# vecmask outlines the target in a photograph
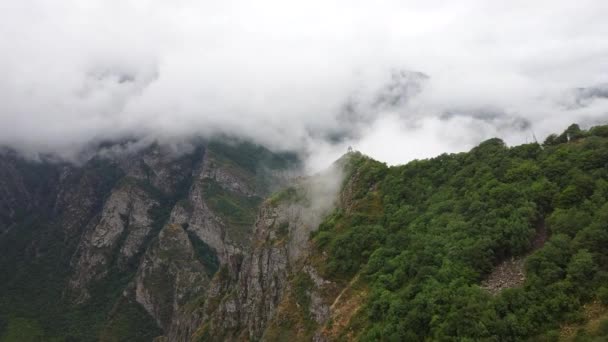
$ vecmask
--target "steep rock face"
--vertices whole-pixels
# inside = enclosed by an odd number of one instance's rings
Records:
[[[276,207],[267,206],[262,209],[256,227],[255,241],[259,246],[255,246],[250,256],[245,260],[240,279],[239,295],[242,307],[243,322],[250,338],[257,338],[262,334],[269,320],[275,315],[276,309],[286,289],[289,273],[293,269],[299,267],[298,262],[306,256],[306,250],[309,234],[317,227],[307,223],[305,218],[317,215],[304,206],[290,203],[292,204],[282,204]]]
[[[289,290],[289,281],[293,269],[302,269],[302,262],[308,254],[307,242],[303,244],[303,236],[307,236],[317,227],[308,223],[308,218],[314,214],[308,206],[296,203],[277,203],[266,202],[261,208],[255,224],[251,247],[245,252],[244,259],[235,265],[224,264],[204,290],[204,297],[178,310],[166,336],[169,341],[212,340],[255,340],[262,337],[270,322],[275,316],[279,305]]]
[[[226,162],[221,162],[210,152],[205,154],[201,167],[193,171],[193,180],[186,201],[175,207],[171,216],[171,222],[188,226],[187,230],[192,232],[213,249],[216,253],[221,263],[234,266],[237,261],[233,257],[241,254],[244,247],[249,244],[251,233],[251,227],[238,227],[234,230],[230,221],[230,217],[222,216],[218,211],[211,208],[211,201],[218,206],[231,201],[255,198],[258,190],[254,191],[255,187],[251,184],[253,176],[249,175],[246,171]],[[238,206],[236,207],[228,207],[229,210],[242,210]],[[233,213],[229,212],[227,216]]]
[[[360,310],[367,290],[357,275],[351,279],[326,279],[327,271],[324,265],[327,261],[327,255],[314,247],[311,240],[311,235],[330,211],[336,206],[341,213],[349,213],[359,205],[357,189],[361,189],[361,177],[358,169],[349,165],[352,160],[356,160],[356,153],[340,158],[326,173],[311,178],[306,184],[308,203],[301,216],[306,224],[295,227],[294,231],[290,230],[289,250],[291,263],[283,294],[276,306],[275,313],[267,320],[261,339],[272,341],[286,340],[295,341],[328,341],[344,339],[353,340],[346,328],[353,317]],[[376,185],[368,184],[373,192]]]
[[[159,236],[159,242],[148,249],[137,271],[135,296],[137,300],[164,330],[169,340],[189,340],[203,320],[208,319],[221,299],[215,296],[224,296],[227,291],[233,291],[245,252],[249,247],[253,229],[244,222],[233,222],[232,212],[224,212],[225,207],[247,214],[256,208],[249,207],[263,191],[254,184],[255,175],[228,160],[210,151],[206,151],[201,162],[191,170],[191,184],[184,198],[176,202],[172,209],[166,225]],[[200,257],[191,257],[194,239],[205,246],[207,256],[216,257],[221,268],[210,283],[209,277],[213,272],[208,265],[201,265]],[[163,261],[168,252],[163,250],[161,241],[167,236],[173,236],[171,247],[171,257]],[[223,308],[231,313],[224,316],[226,322],[240,320],[233,318],[238,307],[227,304]],[[115,219],[117,230],[120,230],[120,222]],[[177,269],[190,270],[185,273],[178,273]],[[128,235],[124,243],[129,241]]]
[[[124,263],[136,254],[142,247],[144,240],[151,229],[152,220],[149,216],[150,209],[159,203],[154,200],[143,190],[131,184],[127,184],[113,191],[106,202],[98,219],[91,221],[82,238],[72,261],[72,267],[75,271],[69,283],[70,288],[75,292],[76,300],[81,302],[87,299],[89,295],[86,289],[90,282],[105,276],[111,263],[117,258]]]
[[[206,154],[200,176],[201,179],[212,179],[226,189],[240,193],[247,196],[260,195],[260,189],[256,189],[251,174],[239,167],[226,161],[222,161],[220,157],[216,155],[216,153],[211,152]]]
[[[254,239],[257,246],[253,246],[251,254],[246,257],[239,278],[239,283],[234,305],[239,313],[241,324],[248,337],[252,338],[259,337],[263,331],[269,318],[273,316],[278,302],[282,296],[287,278],[290,261],[286,235],[290,226],[294,227],[299,224],[300,208],[289,208],[282,206],[275,208],[267,206],[262,209],[255,228],[255,235]],[[230,302],[225,305],[231,306]],[[278,232],[280,226],[282,231]]]
[[[175,195],[188,189],[183,188],[188,186],[194,168],[198,167],[206,151],[202,145],[194,148],[190,151],[177,152],[167,146],[153,145],[139,152],[116,155],[113,159],[124,172],[127,177],[145,183],[147,187],[166,195]]]
[[[142,253],[146,243],[151,237],[154,227],[162,226],[163,220],[161,207],[182,192],[183,184],[189,182],[189,176],[196,159],[173,154],[169,149],[153,146],[143,151],[140,156],[122,155],[117,158],[115,164],[125,175],[112,190],[99,214],[88,222],[71,262],[73,273],[69,282],[70,295],[77,302],[84,302],[89,298],[88,287],[91,282],[104,278],[109,272],[110,267],[115,266],[122,271],[135,267],[139,263],[138,256]],[[193,153],[203,153],[199,149]],[[85,203],[89,197],[84,196]]]
[[[223,322],[223,327],[238,327],[239,321],[237,307],[233,302],[227,305],[219,305],[225,302],[229,302],[231,297],[234,296],[234,290],[237,283],[236,275],[229,270],[228,266],[222,266],[212,279],[203,296],[195,301],[190,303],[177,314],[172,323],[172,325],[165,337],[170,341],[199,341],[212,340],[215,336],[210,336],[211,323],[208,322],[212,319],[218,322]],[[228,330],[217,335],[224,335],[229,332]]]
[[[206,153],[200,168],[193,171],[193,181],[186,199],[177,203],[172,210],[169,225],[184,227],[190,238],[201,241],[216,255],[221,268],[215,275],[208,286],[201,286],[198,300],[185,307],[176,308],[171,325],[165,329],[167,338],[172,341],[189,341],[204,320],[208,320],[212,315],[219,318],[218,304],[228,292],[232,292],[236,286],[236,280],[243,261],[244,255],[249,247],[253,230],[251,226],[237,227],[231,226],[230,217],[222,216],[211,208],[209,202],[217,199],[231,201],[256,198],[261,189],[257,189],[252,182],[253,176],[243,169],[211,153]],[[227,304],[220,309],[228,311],[221,318],[225,326],[238,325],[237,310],[236,305]],[[220,189],[210,192],[209,186],[215,186]],[[234,209],[241,210],[240,206]]]
[[[237,163],[210,150],[205,150],[200,163],[192,165],[188,191],[173,205],[166,224],[157,239],[147,250],[139,266],[134,283],[136,301],[141,304],[163,330],[168,341],[188,341],[196,334],[202,322],[221,319],[223,327],[233,326],[236,330],[243,324],[252,326],[253,334],[259,334],[276,304],[271,296],[279,297],[285,281],[287,262],[291,249],[296,256],[298,248],[278,247],[270,250],[258,249],[255,256],[249,254],[252,242],[267,238],[279,226],[270,227],[271,221],[282,221],[282,225],[303,225],[298,220],[303,208],[289,207],[273,208],[264,206],[258,220],[254,220],[257,204],[266,189],[255,181],[257,176]],[[129,244],[131,236],[140,237],[146,234],[139,234],[150,221],[140,224],[141,229],[121,228],[121,222],[116,216],[124,218],[132,208],[123,204],[114,206],[113,233],[108,235],[102,228],[98,241],[110,240],[122,245],[120,255],[131,255],[123,252]],[[133,162],[125,162],[123,167],[131,178],[150,181],[149,175],[171,174],[154,169],[163,163],[146,162],[150,169],[144,172]],[[154,203],[154,198],[140,199],[123,195],[117,199],[127,198],[131,206],[140,203],[146,207],[139,212],[154,212],[158,203]],[[307,241],[308,234],[294,228],[293,238],[286,242],[295,246]],[[205,258],[217,258],[219,272],[207,263],[200,263]],[[266,295],[258,299],[259,286],[271,288]],[[280,281],[276,284],[270,284],[272,278],[264,279],[266,272]],[[204,246],[195,251],[196,256],[192,257],[193,243]],[[268,314],[258,315],[254,311],[264,310],[263,306],[270,310]],[[111,195],[105,205],[114,203]],[[246,308],[251,308],[250,313],[240,313]],[[247,287],[251,287],[251,295],[246,295]],[[167,182],[159,182],[158,187],[166,186]],[[179,187],[179,182],[165,188]],[[260,284],[253,281],[255,277],[260,277]],[[105,210],[102,216],[111,217]],[[265,263],[274,264],[269,269]]]
[[[271,334],[268,330],[277,319],[281,319],[289,303],[294,301],[295,292],[294,283],[297,284],[301,274],[305,274],[305,279],[320,287],[329,283],[317,274],[313,267],[307,265],[307,258],[310,254],[310,233],[317,229],[321,219],[331,210],[341,183],[341,175],[336,169],[325,175],[320,175],[307,180],[296,189],[289,189],[266,201],[260,210],[254,228],[251,245],[236,276],[236,282],[227,289],[217,308],[204,319],[196,336],[228,340],[236,339],[257,340]],[[306,316],[310,315],[323,324],[329,316],[329,306],[318,292],[309,292],[303,295],[311,298]]]
[[[237,272],[227,268],[217,274],[208,293],[205,305],[201,309],[197,319],[188,323],[193,327],[200,326],[195,336],[204,339],[242,339],[259,338],[263,331],[269,318],[273,316],[277,305],[282,296],[287,280],[289,264],[286,236],[289,223],[297,224],[299,210],[289,210],[284,206],[276,207],[269,205],[264,205],[255,224],[252,249],[245,257]],[[276,232],[280,224],[282,228],[280,233]]]
[[[199,296],[208,285],[209,279],[205,272],[203,265],[199,262],[187,234],[179,225],[169,224],[159,234],[158,239],[148,250],[144,256],[136,275],[135,283],[136,289],[135,293],[136,299],[156,321],[158,325],[166,331],[169,331],[175,313],[182,309],[185,304]]]
[[[99,318],[109,317],[102,333],[105,339],[135,329],[156,324],[168,340],[187,341],[201,332],[201,323],[220,322],[237,330],[247,327],[243,335],[260,336],[286,282],[290,258],[296,258],[307,234],[287,238],[283,230],[290,225],[303,225],[297,220],[302,210],[283,206],[265,206],[255,219],[263,197],[286,177],[273,177],[292,173],[281,171],[289,164],[266,150],[240,145],[223,145],[214,143],[210,149],[204,144],[178,155],[168,147],[153,145],[140,151],[103,154],[80,165],[29,162],[13,156],[0,156],[0,193],[7,195],[0,198],[0,230],[7,231],[12,227],[26,226],[29,234],[10,254],[12,258],[21,258],[23,248],[33,270],[39,270],[36,259],[50,252],[54,258],[44,262],[44,268],[58,273],[49,273],[53,288],[51,298],[62,311],[82,310],[88,318],[99,309]],[[95,331],[83,329],[75,333],[85,340],[93,339]],[[16,259],[5,258],[0,265],[12,271]],[[273,167],[258,165],[258,154],[272,161]],[[36,212],[34,224],[22,223],[28,212]],[[259,241],[271,239],[277,243],[259,245]],[[14,272],[8,272],[5,278],[11,280]],[[267,309],[268,313],[256,314]]]
[[[217,253],[219,258],[222,263],[227,263],[230,255],[236,254],[236,247],[232,244],[226,234],[224,225],[220,217],[210,209],[205,199],[204,186],[205,177],[202,169],[194,180],[193,185],[188,196],[188,200],[189,208],[185,208],[180,214],[173,215],[172,219],[181,224],[188,223],[188,230],[193,232],[203,241],[210,245]]]
[[[78,239],[83,229],[103,205],[106,195],[114,184],[115,180],[122,176],[122,171],[115,169],[110,161],[106,161],[91,165],[87,164],[80,169],[70,165],[60,167],[57,190],[52,211],[52,215],[60,222],[66,240]]]

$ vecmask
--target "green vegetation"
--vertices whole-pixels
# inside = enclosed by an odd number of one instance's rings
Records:
[[[281,177],[277,177],[277,173],[281,173],[293,169],[299,168],[300,162],[296,155],[292,153],[274,153],[264,147],[247,142],[225,140],[219,141],[213,141],[208,144],[208,153],[211,153],[215,162],[219,163],[225,168],[236,174],[240,174],[243,179],[248,179],[249,185],[261,194],[267,194],[280,188],[276,181],[282,181]]]
[[[600,341],[608,338],[608,248],[608,125],[584,130],[572,124],[564,133],[548,137],[543,145],[529,144],[508,148],[500,139],[487,140],[467,153],[447,154],[428,160],[418,160],[392,168],[354,152],[340,161],[347,170],[341,200],[344,205],[327,217],[312,237],[318,252],[310,261],[319,267],[320,273],[341,285],[355,282],[359,288],[353,308],[364,305],[341,323],[351,322],[344,330],[363,341],[483,341],[558,340],[564,336],[564,327],[573,327],[572,341]],[[114,340],[146,341],[162,333],[142,307],[120,295],[132,278],[138,263],[121,264],[117,257],[110,261],[108,274],[89,288],[91,297],[85,304],[74,305],[65,293],[70,272],[70,260],[76,248],[78,232],[67,237],[50,204],[53,200],[43,196],[59,175],[49,167],[20,165],[26,182],[49,205],[33,214],[24,209],[15,225],[0,238],[0,341],[77,341]],[[172,207],[179,202],[187,211],[194,208],[185,198],[191,181],[190,172],[175,176],[174,193],[165,193],[147,181],[124,178],[116,165],[96,159],[64,181],[71,185],[91,184],[99,208],[111,189],[117,186],[138,186],[160,203],[150,211],[153,227],[147,246],[168,220]],[[245,243],[261,199],[224,189],[213,180],[204,179],[204,200],[226,224],[230,238]],[[287,156],[276,157],[266,150],[247,144],[213,144],[206,153],[214,153],[214,160],[249,181],[269,170],[288,168],[293,161]],[[309,312],[311,303],[310,290],[315,284],[307,273],[294,273],[288,302],[282,312],[289,315],[274,328],[276,338],[293,338],[298,332],[308,337],[316,326]],[[526,259],[526,280],[522,287],[506,289],[494,296],[478,285],[503,261],[514,257]],[[190,232],[189,238],[208,275],[229,279],[227,268],[219,268],[216,252]],[[159,292],[159,298],[172,299],[169,275],[161,272],[145,280]],[[306,200],[297,188],[287,188],[270,198],[270,203]],[[287,222],[276,222],[280,237],[290,234]],[[176,162],[195,165],[200,161],[191,156]],[[209,311],[213,311],[221,298],[210,298]],[[597,316],[588,317],[589,306],[599,307]],[[170,249],[162,257],[179,257]],[[196,298],[197,306],[205,299]]]
[[[216,154],[234,163],[251,174],[257,173],[260,168],[267,168],[273,170],[287,169],[298,164],[298,159],[294,154],[286,153],[274,153],[259,145],[252,144],[247,142],[236,142],[232,143],[224,141],[213,141],[208,144],[208,148]]]
[[[402,166],[388,167],[356,153],[349,156],[346,164],[348,175],[343,191],[349,196],[346,207],[329,216],[313,236],[318,248],[328,253],[328,260],[320,265],[324,274],[334,279],[348,279],[359,273],[368,283],[371,291],[362,315],[351,328],[358,330],[360,340],[413,341],[421,340],[472,341],[516,341],[530,339],[552,340],[561,324],[581,321],[582,305],[596,299],[607,301],[606,286],[608,282],[608,133],[608,126],[596,127],[586,131],[573,124],[563,134],[549,137],[544,145],[529,144],[508,148],[500,139],[489,139],[467,153],[444,155],[428,160],[417,160]],[[527,258],[524,287],[507,289],[494,297],[479,287],[480,282],[504,259],[529,254],[535,248],[540,248]],[[544,245],[542,240],[545,227],[551,236]]]
[[[585,305],[581,313],[584,317],[580,320],[583,322],[563,326],[558,330],[553,331],[550,335],[556,336],[551,340],[555,341],[570,342],[595,342],[606,341],[608,338],[608,311],[606,306],[597,302],[593,302]]]
[[[585,327],[578,330],[573,340],[577,342],[599,342],[608,340],[608,317],[603,319],[596,324],[598,325]]]
[[[97,341],[108,316],[133,274],[133,265],[118,265],[118,260],[113,260],[107,276],[90,288],[91,298],[84,304],[76,305],[71,303],[65,291],[70,273],[70,261],[79,240],[67,235],[51,208],[42,207],[27,215],[8,233],[3,235],[0,243],[0,315],[6,323],[0,324],[2,340],[27,341],[31,338],[44,341]],[[86,182],[94,192],[91,196],[100,208],[112,188],[116,186],[123,174],[117,166],[103,159],[93,159],[81,169],[76,169],[65,181],[68,185],[78,187],[81,182]],[[129,318],[133,323],[132,327],[141,327],[150,332],[149,326],[140,322],[154,323],[149,315],[139,313]],[[52,178],[52,174],[37,174],[41,181],[46,178]],[[33,172],[40,172],[42,168],[32,163]],[[129,315],[130,310],[122,315]]]
[[[276,206],[280,203],[301,203],[308,204],[308,200],[305,195],[303,191],[292,186],[289,186],[274,193],[268,200],[271,205]]]
[[[0,338],[0,342],[36,342],[44,340],[44,333],[42,329],[36,321],[32,321],[24,318],[11,318],[8,323],[8,328],[7,326],[6,331]]]
[[[292,275],[291,282],[292,286],[290,291],[284,295],[285,297],[277,309],[276,319],[271,321],[265,330],[263,340],[274,341],[311,341],[318,325],[310,311],[312,304],[311,292],[315,289],[315,284],[312,278],[307,272],[302,270]]]
[[[143,342],[150,341],[154,338],[161,335],[162,331],[157,327],[155,322],[151,319],[146,311],[138,304],[125,298],[121,298],[116,306],[112,311],[106,325],[101,331],[99,339],[102,341],[139,341]]]
[[[276,231],[278,236],[282,238],[283,237],[287,237],[289,233],[289,222],[285,221],[278,224],[277,231]]]
[[[194,249],[199,260],[203,265],[208,276],[211,277],[219,270],[220,264],[215,250],[203,241],[194,233],[186,230],[190,241]]]
[[[302,271],[297,274],[294,278],[293,282],[294,290],[294,296],[297,304],[300,309],[305,315],[305,320],[308,326],[315,323],[310,315],[310,307],[311,303],[310,292],[315,285],[309,274]]]
[[[259,205],[262,201],[261,197],[253,196],[248,196],[235,192],[224,189],[212,179],[204,179],[203,190],[206,202],[214,212],[220,216],[228,226],[230,237],[244,244],[247,238],[247,231],[254,223]]]

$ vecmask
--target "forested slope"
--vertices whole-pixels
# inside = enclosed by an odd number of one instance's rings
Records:
[[[427,160],[417,160],[402,166],[390,167],[355,153],[350,156],[349,169],[356,181],[347,189],[352,199],[336,211],[320,226],[313,239],[319,255],[326,255],[316,264],[325,277],[345,283],[358,275],[365,288],[365,300],[347,326],[332,337],[395,341],[436,340],[554,340],[567,337],[564,327],[576,326],[587,321],[589,308],[604,312],[608,297],[608,126],[601,126],[585,131],[573,124],[562,135],[552,135],[541,145],[537,143],[508,147],[499,139],[489,139],[467,153],[444,155]],[[525,256],[525,280],[522,286],[505,289],[494,295],[481,288],[481,284],[502,261]],[[594,331],[578,331],[580,339],[608,338],[608,321],[597,323]]]

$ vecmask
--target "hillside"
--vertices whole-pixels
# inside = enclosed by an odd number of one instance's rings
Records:
[[[168,330],[185,304],[203,294],[220,267],[231,269],[237,267],[239,258],[249,246],[253,226],[260,203],[275,186],[280,186],[299,162],[291,155],[274,154],[263,148],[246,143],[200,142],[182,153],[176,153],[171,148],[154,145],[140,151],[114,154],[107,150],[82,165],[42,161],[28,161],[9,151],[0,155],[0,300],[0,341],[46,340],[73,341],[115,340],[148,341]]]
[[[467,153],[451,154],[391,167],[354,151],[344,156],[323,173],[286,182],[284,176],[298,161],[248,144],[202,144],[189,153],[177,157],[156,146],[127,157],[95,158],[81,166],[43,162],[28,162],[9,152],[0,159],[0,341],[55,340],[151,341],[284,340],[442,341],[599,340],[607,338],[608,286],[608,126],[596,126],[586,131],[573,124],[563,134],[550,136],[544,143],[508,147],[499,139],[489,139]]]
[[[347,281],[358,277],[366,289],[363,304],[337,336],[356,337],[362,340],[526,340],[556,340],[561,333],[560,327],[585,321],[585,305],[591,302],[601,306],[608,304],[608,251],[605,246],[608,241],[608,182],[608,126],[596,127],[584,132],[573,124],[563,135],[549,137],[544,145],[530,144],[508,148],[498,139],[487,140],[466,154],[446,155],[389,168],[365,157],[356,158],[355,175],[359,182],[351,205],[337,211],[324,222],[313,239],[319,251],[324,250],[327,256],[318,264],[320,272],[331,279]],[[521,279],[495,291],[480,286],[506,263],[519,263],[523,266]]]

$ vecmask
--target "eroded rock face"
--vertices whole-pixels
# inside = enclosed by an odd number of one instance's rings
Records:
[[[214,153],[207,153],[205,157],[200,175],[200,179],[212,179],[226,189],[240,193],[248,196],[259,195],[259,189],[256,189],[251,175],[236,168],[221,162]]]
[[[81,302],[88,298],[87,288],[91,281],[97,280],[105,276],[111,263],[116,259],[120,262],[125,263],[143,248],[143,242],[152,229],[152,220],[150,216],[150,210],[159,204],[147,193],[133,184],[126,184],[112,192],[105,204],[98,219],[91,222],[82,237],[72,261],[72,267],[75,271],[69,283],[70,289],[74,292],[76,301]]]
[[[288,249],[284,242],[278,240],[274,230],[274,225],[277,221],[284,222],[283,211],[265,207],[256,226],[256,239],[261,245],[253,249],[252,253],[245,259],[239,279],[238,294],[238,310],[240,314],[242,323],[248,333],[249,337],[258,337],[264,329],[269,318],[274,315],[276,308],[285,288],[289,267]]]
[[[210,209],[206,201],[203,188],[205,179],[203,170],[196,177],[190,190],[188,197],[189,208],[183,211],[179,217],[174,217],[175,222],[181,224],[188,223],[188,230],[193,232],[203,241],[204,241],[216,251],[221,262],[227,264],[230,256],[237,252],[238,248],[232,244],[226,234],[224,224],[219,216]]]
[[[279,304],[288,288],[291,267],[299,267],[298,263],[306,254],[306,246],[298,242],[299,234],[293,234],[296,230],[310,233],[316,227],[308,226],[303,223],[306,214],[310,214],[304,206],[289,204],[273,205],[267,202],[260,210],[255,226],[250,249],[245,251],[243,260],[234,264],[224,264],[210,282],[201,282],[199,300],[184,306],[175,306],[172,322],[165,330],[167,339],[171,341],[188,341],[199,338],[231,340],[232,339],[258,339],[262,336],[270,321],[275,315]],[[138,297],[142,298],[141,302],[151,312],[156,312],[147,296],[141,296],[145,283],[138,284]],[[173,220],[177,220],[180,210],[174,211]],[[243,257],[241,253],[233,256],[233,258]]]
[[[216,336],[255,338],[262,336],[288,286],[290,272],[307,253],[309,234],[318,224],[309,219],[319,215],[306,205],[294,203],[266,203],[259,208],[270,176],[263,176],[264,182],[258,183],[259,175],[224,156],[199,147],[186,154],[176,154],[164,147],[152,146],[140,151],[97,158],[79,166],[63,164],[39,170],[47,175],[45,181],[33,181],[26,178],[15,159],[0,158],[0,194],[8,195],[0,198],[0,232],[8,230],[20,214],[17,208],[48,213],[49,227],[59,232],[66,245],[66,284],[62,295],[73,305],[85,304],[98,293],[97,284],[123,287],[122,298],[142,306],[163,331],[165,339],[171,341],[188,341],[209,331]],[[239,216],[232,214],[232,210],[239,211]]]
[[[209,199],[205,189],[211,181],[223,189],[245,197],[255,196],[252,185],[248,184],[248,176],[244,171],[240,171],[227,167],[211,157],[211,153],[206,153],[200,166],[192,171],[192,183],[185,199],[177,203],[172,209],[170,223],[185,226],[186,230],[193,233],[215,251],[220,262],[233,268],[237,266],[238,258],[242,253],[243,249],[248,246],[253,227],[245,227],[239,236],[233,236],[228,228],[228,223],[219,215],[211,209],[208,203]]]
[[[205,150],[201,147],[193,149],[190,153],[183,154],[163,146],[153,145],[140,152],[133,154],[124,154],[116,156],[116,162],[129,178],[135,179],[148,184],[152,188],[163,194],[170,196],[185,190],[181,189],[184,185],[188,185],[192,174],[192,170],[199,166],[200,160],[205,154]]]
[[[237,277],[237,283],[228,290],[230,294],[219,305],[216,311],[209,316],[204,324],[210,336],[219,336],[224,339],[241,339],[256,340],[262,338],[271,320],[275,319],[281,302],[286,300],[286,295],[290,290],[290,277],[304,267],[303,262],[310,253],[309,241],[310,233],[318,228],[319,208],[311,207],[309,203],[274,203],[267,201],[260,210],[255,226],[251,249],[245,257]],[[311,312],[315,318],[324,321],[328,316],[328,305],[324,304],[319,296],[311,293],[312,300]],[[310,268],[316,282],[326,282]]]
[[[135,281],[136,289],[135,293],[136,299],[156,321],[158,325],[166,331],[170,330],[174,317],[178,315],[179,311],[184,309],[184,305],[202,294],[208,285],[209,279],[202,264],[198,260],[186,232],[179,225],[171,224],[163,228],[159,235],[157,240],[148,250],[144,256],[137,273]]]
[[[245,257],[252,241],[259,241],[276,228],[269,225],[278,220],[286,222],[293,221],[301,214],[297,208],[263,209],[256,224],[234,236],[226,221],[210,207],[207,187],[211,184],[234,196],[245,198],[257,196],[258,192],[252,182],[253,176],[226,161],[222,161],[210,153],[205,153],[202,162],[192,170],[192,181],[186,196],[173,206],[167,225],[159,236],[159,243],[148,249],[138,270],[135,291],[136,299],[150,313],[165,332],[169,340],[188,341],[199,329],[201,323],[211,319],[220,321],[223,328],[238,330],[244,320],[256,334],[263,329],[267,317],[273,313],[277,301],[270,296],[280,296],[279,292],[284,286],[287,265],[288,249],[284,246],[268,249],[256,249],[257,254]],[[217,256],[221,269],[210,282],[205,268],[196,257],[192,257],[192,246],[188,239],[201,240]],[[269,310],[268,314],[260,315],[255,310],[263,310],[262,306]],[[164,248],[163,240],[171,241],[171,249]],[[172,256],[163,261],[163,257],[169,249]],[[262,292],[269,292],[269,296],[257,296]],[[261,273],[273,275],[266,279]],[[275,285],[273,279],[279,279]]]
[[[82,233],[83,229],[100,210],[103,206],[106,195],[111,189],[115,180],[122,175],[122,171],[117,170],[112,174],[101,174],[98,168],[86,165],[81,170],[70,165],[61,166],[58,189],[52,210],[53,214],[61,224],[66,240],[78,239]],[[109,166],[113,165],[108,161]]]
[[[188,180],[193,164],[191,160],[154,146],[144,151],[139,155],[122,155],[115,161],[117,166],[124,173],[124,177],[115,185],[99,213],[87,224],[71,262],[73,273],[69,282],[69,295],[77,302],[85,302],[89,297],[88,287],[92,282],[102,279],[108,274],[110,267],[114,266],[123,272],[137,264],[146,244],[153,236],[155,227],[162,227],[164,222],[159,212],[166,209],[161,208],[170,197],[178,196],[180,184]],[[68,204],[68,213],[72,210],[74,204]],[[87,202],[85,195],[83,200],[76,203]],[[74,199],[71,195],[67,200]],[[84,196],[76,196],[77,199]]]
[[[291,204],[263,205],[255,223],[238,231],[238,237],[225,216],[217,213],[209,204],[215,194],[210,192],[210,186],[219,187],[220,195],[232,199],[240,200],[257,197],[262,193],[254,184],[254,175],[230,162],[205,151],[199,163],[189,165],[182,163],[176,166],[163,160],[163,153],[153,150],[147,152],[141,160],[120,160],[119,164],[126,175],[118,186],[113,189],[100,212],[87,226],[72,261],[72,267],[75,271],[70,281],[70,287],[77,301],[84,302],[88,299],[87,287],[106,276],[113,265],[139,264],[131,291],[125,291],[125,296],[132,296],[151,315],[170,341],[188,341],[200,330],[201,324],[205,322],[218,329],[226,329],[250,337],[261,336],[286,287],[290,261],[303,257],[310,231],[315,227],[306,216],[313,216],[304,206]],[[158,224],[153,214],[167,201],[141,184],[147,184],[163,194],[176,194],[183,181],[175,182],[173,178],[189,178],[189,188],[180,196],[176,196],[160,234],[153,231]],[[217,259],[221,268],[211,279],[212,272],[201,263],[201,257],[194,249],[192,239],[201,241]]]
[[[250,193],[237,183],[244,182],[240,175],[222,176],[231,169],[210,171],[204,168],[193,185],[189,195],[190,208],[176,207],[172,214],[172,223],[181,224],[217,250],[223,265],[220,272],[216,273],[205,292],[203,303],[189,311],[182,310],[170,328],[167,338],[172,341],[187,341],[195,339],[236,340],[254,340],[263,339],[272,323],[278,319],[287,304],[293,302],[293,276],[302,273],[308,274],[313,285],[306,294],[311,300],[306,316],[310,315],[314,321],[323,324],[329,317],[329,304],[321,295],[321,290],[329,283],[305,262],[311,251],[310,235],[318,226],[323,217],[333,208],[341,182],[341,174],[334,172],[311,179],[300,179],[298,190],[264,202],[257,215],[249,244],[238,244],[227,235],[222,235],[224,222],[207,207],[202,185],[210,178],[227,190],[237,191],[246,196]]]

